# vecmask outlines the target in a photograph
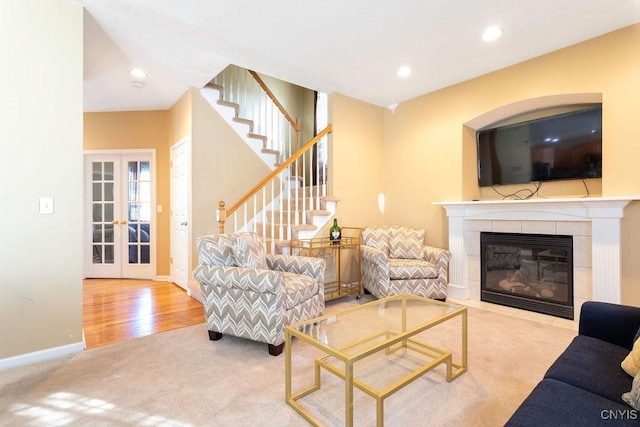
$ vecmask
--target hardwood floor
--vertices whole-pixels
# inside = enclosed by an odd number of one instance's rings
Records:
[[[172,283],[141,280],[107,279],[85,279],[83,285],[83,328],[87,350],[92,348],[205,322],[203,308],[199,302],[188,296],[183,289]]]

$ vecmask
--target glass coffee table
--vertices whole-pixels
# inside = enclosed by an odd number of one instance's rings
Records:
[[[285,330],[285,397],[288,404],[313,425],[319,425],[319,421],[306,408],[300,400],[321,388],[321,368],[344,380],[345,410],[345,426],[353,426],[354,386],[376,400],[376,417],[378,427],[384,424],[384,399],[438,366],[445,364],[447,382],[451,382],[467,370],[467,311],[465,307],[407,294],[401,294],[368,303],[339,312],[289,326]],[[291,342],[293,336],[319,350],[320,355],[314,359],[315,377],[313,384],[297,392],[293,393],[292,350]],[[455,341],[459,349],[444,348]]]

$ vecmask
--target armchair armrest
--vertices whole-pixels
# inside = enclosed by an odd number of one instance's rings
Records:
[[[245,291],[251,291],[259,293],[270,293],[275,294],[284,290],[284,277],[280,271],[250,269],[238,267],[221,266],[203,265],[199,265],[193,272],[195,279],[200,283],[201,287],[213,286],[217,286],[230,289],[233,288]]]
[[[301,256],[267,254],[266,259],[268,268],[272,270],[287,272],[305,275],[314,278],[324,284],[324,275],[326,262],[324,259],[320,258]]]
[[[443,261],[448,263],[450,258],[451,254],[448,250],[425,245],[423,248],[424,259],[434,264],[438,264],[438,263]]]
[[[383,280],[388,280],[390,275],[388,257],[384,251],[370,246],[362,245],[360,247],[360,252],[362,268],[375,271],[375,274]]]
[[[634,342],[634,338],[640,327],[640,307],[635,307],[601,302],[589,301],[582,304],[579,323],[579,334],[599,339],[627,348],[631,350]]]
[[[389,256],[383,251],[381,249],[375,248],[372,246],[360,245],[360,256],[363,261],[385,266],[387,271],[389,270]]]
[[[438,271],[438,275],[444,279],[446,284],[448,280],[448,267],[451,256],[451,252],[445,249],[433,247],[427,245],[423,247],[423,252],[425,260],[434,264]]]

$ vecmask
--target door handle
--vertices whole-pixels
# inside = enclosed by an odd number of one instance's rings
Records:
[[[187,222],[186,221],[179,224],[182,226],[187,226]]]

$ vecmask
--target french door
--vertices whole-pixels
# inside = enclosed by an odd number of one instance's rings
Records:
[[[85,156],[86,242],[86,277],[101,278],[138,278],[153,279],[155,275],[155,214],[153,210],[155,190],[153,152],[129,152],[97,154],[92,153]]]

